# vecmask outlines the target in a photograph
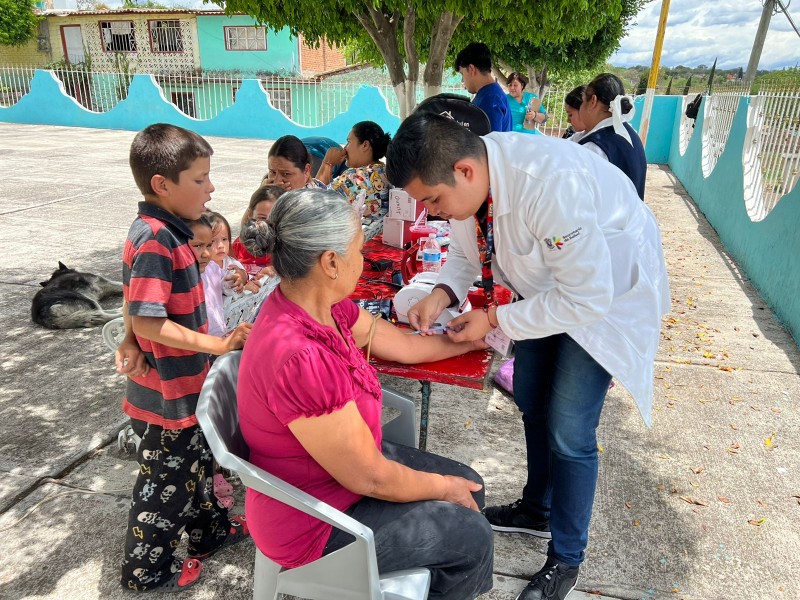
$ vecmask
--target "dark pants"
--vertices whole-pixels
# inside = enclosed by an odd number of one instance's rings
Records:
[[[490,526],[482,514],[452,503],[439,501],[422,501],[406,503],[396,503],[370,498],[364,498],[348,509],[347,514],[373,530],[379,572],[383,573],[412,568],[426,567],[432,572],[429,599],[470,600],[492,589],[493,555],[493,538]],[[460,476],[483,484],[481,477],[471,468],[452,460],[412,448],[383,441],[383,453],[385,457],[420,471]],[[350,543],[354,537],[338,529],[334,529],[324,550],[326,555]],[[484,507],[484,489],[472,494],[480,509]]]
[[[514,380],[514,399],[522,413],[526,441],[528,478],[523,491],[523,506],[531,513],[542,518],[549,518],[552,537],[547,554],[568,566],[578,566],[584,559],[598,472],[598,456],[596,431],[611,377],[582,347],[565,333],[545,338],[518,342],[515,349]]]
[[[216,548],[223,543],[230,529],[227,511],[216,502],[212,489],[212,455],[199,425],[170,431],[132,418],[131,423],[134,430],[141,438],[138,452],[139,472],[133,490],[124,550],[121,579],[123,586],[140,591],[158,587],[181,568],[182,560],[173,556],[184,531],[190,536],[188,554],[203,554]]]

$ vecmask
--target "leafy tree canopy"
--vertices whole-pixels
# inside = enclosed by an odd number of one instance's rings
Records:
[[[420,62],[426,63],[424,78],[427,92],[434,93],[441,84],[443,68],[463,46],[472,41],[482,41],[495,51],[509,45],[509,38],[518,46],[544,47],[566,59],[566,53],[560,48],[574,40],[602,39],[609,48],[616,42],[609,40],[618,30],[617,42],[628,20],[624,17],[630,6],[638,6],[646,0],[539,0],[534,6],[527,0],[497,0],[493,2],[477,2],[471,0],[280,0],[223,0],[226,12],[246,12],[275,30],[286,26],[296,35],[301,33],[311,43],[322,37],[356,51],[359,58],[377,64],[385,64],[397,94],[409,96],[409,87],[416,84]],[[589,53],[600,53],[600,62],[610,53],[596,48]]]
[[[564,76],[575,72],[596,70],[602,66],[615,50],[631,25],[636,15],[649,0],[623,0],[616,2],[595,2],[597,6],[603,9],[601,14],[589,17],[594,19],[594,29],[589,31],[584,27],[574,27],[566,22],[562,23],[563,33],[569,37],[558,42],[546,37],[542,39],[520,32],[517,41],[511,36],[506,36],[505,43],[493,48],[495,56],[500,60],[516,70],[523,70],[528,67],[540,69],[546,66],[549,72]],[[465,35],[466,31],[462,31],[457,35]]]
[[[0,45],[10,46],[23,44],[34,37],[39,19],[34,13],[32,0],[0,0]]]

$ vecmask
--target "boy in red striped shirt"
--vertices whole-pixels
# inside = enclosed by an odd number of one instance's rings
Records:
[[[153,124],[137,134],[131,146],[130,163],[134,178],[145,199],[138,207],[139,215],[130,227],[123,253],[124,308],[126,335],[117,357],[118,364],[127,360],[130,367],[123,407],[141,441],[138,450],[139,473],[134,487],[122,564],[122,587],[137,591],[174,591],[196,583],[202,568],[200,560],[248,535],[243,517],[228,518],[227,512],[212,496],[212,455],[194,414],[199,393],[209,368],[208,354],[217,355],[243,347],[252,325],[242,324],[225,339],[208,335],[205,300],[197,262],[189,241],[194,236],[183,220],[196,220],[202,215],[214,189],[209,177],[211,146],[196,133],[168,124]],[[189,536],[188,559],[182,560],[173,555],[185,530]],[[146,362],[136,353],[140,348]]]

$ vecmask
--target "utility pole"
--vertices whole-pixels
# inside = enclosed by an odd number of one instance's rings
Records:
[[[645,145],[647,136],[657,82],[664,37],[670,2],[670,0],[662,0],[661,10],[650,70],[639,134],[643,145]]]
[[[772,15],[776,12],[776,0],[764,0],[764,6],[748,64],[744,79],[744,83],[748,85],[752,84],[756,76],[761,55]]]

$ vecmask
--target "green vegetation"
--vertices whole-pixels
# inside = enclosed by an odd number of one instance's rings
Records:
[[[569,69],[585,68],[594,63],[587,58],[582,62],[573,59],[585,57],[602,62],[612,52],[643,0],[539,0],[533,8],[528,0],[507,0],[502,3],[477,3],[471,0],[264,0],[224,0],[226,13],[241,12],[252,15],[271,28],[289,27],[293,34],[302,34],[309,41],[325,38],[328,42],[347,46],[358,58],[376,65],[385,65],[401,106],[401,115],[407,114],[416,102],[415,92],[418,81],[422,79],[426,95],[438,92],[441,87],[445,64],[452,64],[453,55],[470,41],[483,41],[512,67],[525,66],[548,67],[553,61],[570,59]],[[570,44],[577,44],[577,50],[569,51]],[[424,73],[420,75],[420,65],[425,63]]]
[[[17,46],[22,45],[34,38],[39,18],[33,13],[33,0],[0,0],[0,45],[9,46]]]

